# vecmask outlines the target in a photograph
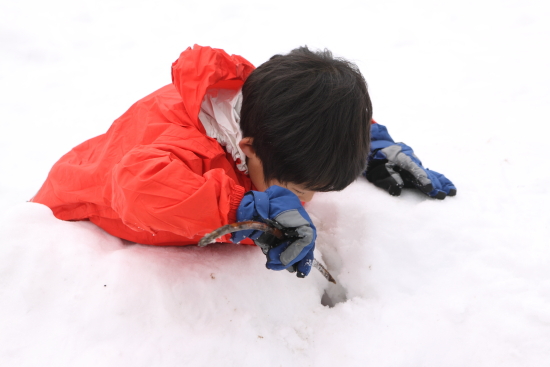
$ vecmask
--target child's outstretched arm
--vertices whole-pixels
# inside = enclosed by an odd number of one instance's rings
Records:
[[[458,191],[451,181],[443,175],[435,171],[424,168],[421,162],[410,147],[403,143],[396,143],[390,136],[386,127],[375,122],[371,126],[371,145],[367,168],[364,174],[368,180],[377,186],[387,191],[390,195],[399,196],[403,187],[410,188],[416,188],[425,194],[433,198],[439,199],[443,199],[448,196],[455,196]]]
[[[223,225],[235,222],[236,210],[243,197],[245,189],[228,176],[222,168],[212,169],[202,173],[203,159],[193,152],[174,145],[158,144],[138,146],[127,153],[113,169],[112,182],[112,207],[119,216],[125,225],[136,231],[145,231],[151,233],[164,231],[188,238],[203,235]]]
[[[169,96],[155,96],[136,107],[128,118],[131,124],[147,127],[143,140],[150,140],[160,131],[164,131],[153,141],[141,143],[125,154],[112,170],[112,207],[126,226],[138,231],[154,232],[163,230],[189,239],[201,236],[223,225],[235,222],[236,210],[246,190],[236,180],[235,175],[228,174],[235,169],[225,162],[224,152],[217,141],[205,135],[198,117],[206,91],[211,88],[239,89],[254,68],[248,61],[238,55],[229,55],[223,50],[195,45],[185,50],[172,65],[172,81],[179,98],[175,97],[173,92],[168,91]]]

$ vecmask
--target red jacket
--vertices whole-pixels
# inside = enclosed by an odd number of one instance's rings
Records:
[[[177,245],[196,244],[203,235],[223,225],[235,222],[237,208],[245,192],[253,188],[249,177],[237,169],[234,160],[215,139],[208,137],[198,117],[201,103],[208,88],[239,89],[255,67],[243,57],[228,54],[222,50],[196,46],[188,48],[172,66],[172,84],[165,86],[134,104],[128,111],[115,121],[107,132],[81,144],[62,157],[52,168],[46,181],[32,201],[49,206],[57,218],[64,220],[89,220],[113,235],[136,243],[162,245]]]

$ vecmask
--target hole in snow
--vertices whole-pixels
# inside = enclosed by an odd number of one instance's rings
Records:
[[[321,303],[323,306],[327,306],[331,308],[335,306],[336,304],[345,302],[347,301],[346,292],[345,288],[339,284],[334,285],[330,284],[325,290],[321,298]]]
[[[334,303],[328,294],[326,290],[325,290],[323,295],[321,299],[321,303],[323,306],[327,306],[331,308],[334,307]]]

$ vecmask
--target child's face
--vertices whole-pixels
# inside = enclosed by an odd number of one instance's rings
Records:
[[[309,190],[305,189],[300,185],[295,184],[293,183],[289,183],[285,184],[280,182],[276,180],[272,180],[271,182],[270,180],[268,187],[271,186],[275,185],[280,186],[286,188],[296,194],[301,201],[303,202],[307,202],[311,201],[315,193],[314,191]]]

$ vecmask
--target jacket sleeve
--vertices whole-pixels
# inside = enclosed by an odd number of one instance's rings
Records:
[[[239,88],[254,67],[242,57],[228,54],[221,50],[196,45],[184,51],[172,66],[172,78],[176,93],[181,97],[179,104],[168,103],[163,94],[142,102],[126,118],[131,126],[146,126],[145,136],[156,135],[154,139],[147,138],[127,152],[113,168],[112,177],[111,207],[120,217],[125,225],[137,231],[146,231],[153,234],[158,231],[166,231],[189,238],[208,233],[221,226],[235,221],[236,210],[244,194],[245,188],[239,185],[231,173],[234,168],[228,166],[224,151],[215,140],[207,137],[198,118],[200,107],[206,90],[215,86]]]
[[[192,152],[177,148],[153,144],[138,146],[128,152],[114,168],[112,173],[112,207],[120,217],[125,225],[137,231],[146,231],[153,234],[158,231],[168,231],[189,238],[199,235],[203,235],[223,225],[234,222],[236,210],[246,190],[225,174],[223,169],[217,168],[201,173],[202,159]]]

